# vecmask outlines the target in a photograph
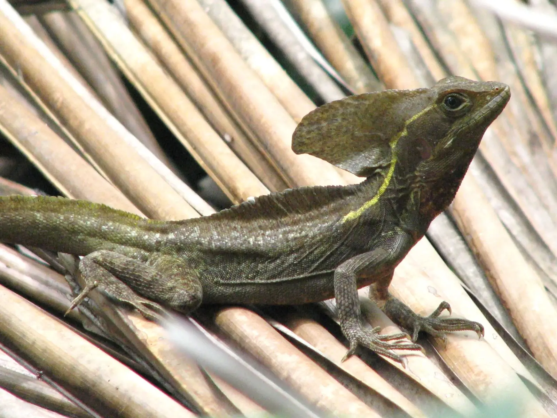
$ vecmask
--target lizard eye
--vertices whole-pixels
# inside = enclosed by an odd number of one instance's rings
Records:
[[[460,110],[467,102],[465,98],[462,95],[453,93],[446,96],[443,101],[443,104],[447,110],[452,111]]]

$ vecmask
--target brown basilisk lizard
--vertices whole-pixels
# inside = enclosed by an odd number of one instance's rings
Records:
[[[356,96],[322,106],[305,117],[294,132],[293,148],[296,153],[309,153],[366,179],[362,183],[348,186],[305,187],[261,197],[208,217],[170,222],[148,220],[98,204],[51,197],[0,197],[0,240],[84,256],[80,262],[80,270],[88,284],[78,300],[96,286],[114,299],[131,305],[151,319],[163,312],[160,305],[189,313],[201,304],[302,304],[336,297],[341,327],[350,344],[349,355],[360,345],[397,360],[402,360],[393,350],[421,348],[415,343],[392,342],[407,334],[381,335],[362,326],[357,289],[370,284],[370,296],[389,317],[413,332],[414,341],[420,329],[440,337],[447,331],[472,330],[481,335],[484,327],[475,322],[438,316],[449,304],[443,303],[430,317],[419,317],[387,291],[394,269],[417,241],[423,237],[431,221],[450,204],[486,129],[504,108],[510,97],[509,87],[498,82],[476,82],[457,77],[448,77],[431,88],[408,91],[387,91]]]

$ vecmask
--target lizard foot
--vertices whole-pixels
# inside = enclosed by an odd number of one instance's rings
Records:
[[[131,306],[137,310],[146,318],[153,321],[157,321],[169,315],[162,306],[157,303],[141,297],[135,294],[128,289],[121,289],[126,291],[118,293],[117,300],[123,303]],[[98,287],[102,289],[102,285],[97,281],[88,283],[84,289],[80,292],[78,296],[74,298],[66,312],[64,314],[65,317],[84,300],[92,290]],[[109,297],[115,298],[116,297],[108,292]]]
[[[405,333],[400,333],[384,335],[379,334],[380,327],[376,327],[370,330],[359,327],[347,335],[350,346],[348,351],[342,360],[344,361],[354,354],[358,346],[363,346],[379,354],[390,358],[405,365],[404,358],[396,354],[392,350],[423,350],[421,346],[414,343],[401,341],[402,338],[407,338],[410,336]],[[400,341],[390,342],[394,340]]]
[[[413,330],[412,338],[413,342],[417,341],[418,335],[420,331],[424,331],[434,336],[446,341],[446,332],[469,330],[476,332],[480,339],[484,334],[484,328],[481,324],[469,320],[453,318],[439,318],[439,315],[446,309],[451,315],[452,311],[450,305],[446,302],[442,302],[434,312],[427,317],[424,317],[414,314],[409,319],[411,323],[408,328]]]

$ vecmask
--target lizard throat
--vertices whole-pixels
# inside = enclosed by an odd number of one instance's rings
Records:
[[[400,139],[408,134],[407,127],[413,122],[431,110],[436,108],[438,104],[433,104],[414,115],[405,122],[403,129],[392,138],[389,142],[392,157],[389,165],[389,169],[381,185],[374,196],[370,200],[366,202],[358,209],[350,212],[342,218],[341,223],[342,223],[359,218],[364,212],[376,204],[387,189],[392,179],[398,159],[396,152],[396,147]]]

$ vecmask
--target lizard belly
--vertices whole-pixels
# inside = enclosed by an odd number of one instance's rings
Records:
[[[333,271],[320,273],[277,281],[239,282],[223,282],[203,281],[203,304],[227,304],[231,303],[244,304],[275,305],[302,304],[320,301],[334,297]]]
[[[338,248],[331,252],[329,243],[322,246],[309,244],[288,252],[273,251],[247,254],[215,254],[207,255],[203,259],[211,261],[199,263],[198,271],[203,287],[203,302],[210,304],[230,303],[249,304],[301,304],[324,300],[334,296],[334,269],[343,262],[362,251],[352,249]]]
[[[203,303],[210,304],[236,303],[241,304],[301,304],[325,300],[334,296],[334,270],[345,261],[370,250],[375,238],[383,232],[386,224],[383,218],[348,224],[343,224],[335,218],[331,223],[306,222],[302,225],[286,225],[263,228],[256,234],[249,235],[244,231],[239,230],[221,240],[214,239],[208,240],[191,247],[191,251],[182,254],[188,263],[196,273],[203,286]],[[285,239],[289,245],[284,244]]]

